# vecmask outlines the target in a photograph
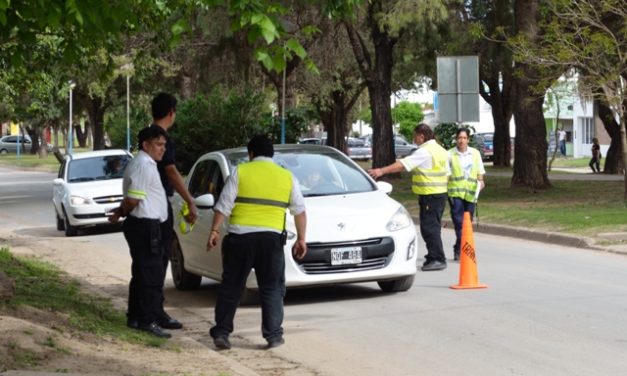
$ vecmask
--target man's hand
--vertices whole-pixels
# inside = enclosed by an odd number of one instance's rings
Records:
[[[307,252],[307,246],[305,241],[304,239],[302,240],[297,240],[294,244],[292,248],[292,252],[296,259],[301,260],[303,259]]]
[[[220,234],[216,231],[211,231],[209,238],[207,242],[206,249],[207,252],[211,251],[215,246],[217,246]]]
[[[373,168],[375,169],[370,169],[366,172],[374,179],[376,179],[384,175],[381,169],[379,168]]]
[[[122,215],[122,210],[120,206],[112,211],[112,214],[108,217],[108,221],[113,224],[116,224],[119,220],[119,219]]]
[[[193,225],[196,221],[198,217],[198,210],[194,202],[193,201],[189,203],[188,202],[189,214],[185,216],[185,221]]]

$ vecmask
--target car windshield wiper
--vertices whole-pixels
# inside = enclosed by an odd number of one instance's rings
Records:
[[[71,182],[79,182],[92,181],[96,179],[92,177],[81,177],[79,178],[73,178],[68,181]]]

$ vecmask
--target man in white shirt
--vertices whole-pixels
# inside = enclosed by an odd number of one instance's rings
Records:
[[[563,128],[559,128],[558,133],[558,140],[559,148],[561,155],[565,157],[566,155],[566,131],[563,130]]]
[[[162,158],[165,151],[166,139],[165,131],[159,127],[148,127],[139,132],[138,139],[140,150],[137,156],[130,162],[125,171],[123,181],[124,200],[109,218],[110,222],[117,223],[120,217],[126,217],[123,226],[123,232],[129,247],[132,260],[127,313],[127,325],[132,328],[147,332],[162,338],[171,338],[170,334],[163,331],[156,321],[161,307],[161,294],[165,272],[162,262],[164,249],[161,238],[161,225],[168,217],[166,194],[161,182],[156,162]]]
[[[438,144],[434,138],[433,130],[427,124],[419,124],[414,130],[414,143],[418,145],[418,149],[406,157],[388,166],[368,170],[369,175],[376,179],[388,173],[397,173],[404,170],[412,172],[412,191],[418,195],[420,210],[420,231],[427,248],[428,252],[421,270],[426,271],[444,270],[447,266],[441,238],[441,221],[447,197],[447,181],[450,174],[448,159],[448,152]]]

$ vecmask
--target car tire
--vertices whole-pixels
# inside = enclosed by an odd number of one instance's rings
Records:
[[[401,292],[409,290],[412,286],[414,281],[415,275],[404,277],[395,280],[379,281],[377,282],[382,291],[387,292]]]
[[[60,218],[58,214],[55,209],[56,225],[56,227],[58,231],[64,231],[65,229],[65,224],[64,220]]]
[[[70,224],[68,215],[67,214],[64,209],[64,223],[65,235],[68,237],[72,237],[77,235],[78,233],[78,228]]]
[[[170,258],[170,262],[172,278],[175,286],[178,290],[192,290],[196,289],[200,286],[202,277],[185,271],[184,264],[184,260],[178,239],[175,236],[172,242],[172,246]]]
[[[1,151],[0,149],[0,154],[4,155],[8,154],[8,150],[6,149],[2,149]]]

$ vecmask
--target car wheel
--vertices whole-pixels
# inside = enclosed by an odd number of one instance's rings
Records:
[[[58,214],[55,209],[56,225],[56,227],[58,231],[62,231],[65,230],[65,224],[64,220],[60,218]]]
[[[72,237],[77,235],[78,231],[77,227],[71,225],[69,221],[69,218],[67,214],[64,209],[64,214],[65,218],[64,219],[64,223],[65,235],[68,237]]]
[[[201,282],[201,276],[200,276],[187,272],[184,267],[184,260],[178,239],[175,237],[172,242],[172,250],[170,257],[171,273],[175,287],[179,290],[192,290],[198,288]]]
[[[382,291],[387,292],[401,292],[409,290],[412,286],[414,281],[415,275],[409,276],[393,280],[383,281],[379,281],[377,282]]]
[[[1,151],[0,149],[0,154],[4,154],[2,155],[8,154],[8,150],[4,149],[2,149]]]

